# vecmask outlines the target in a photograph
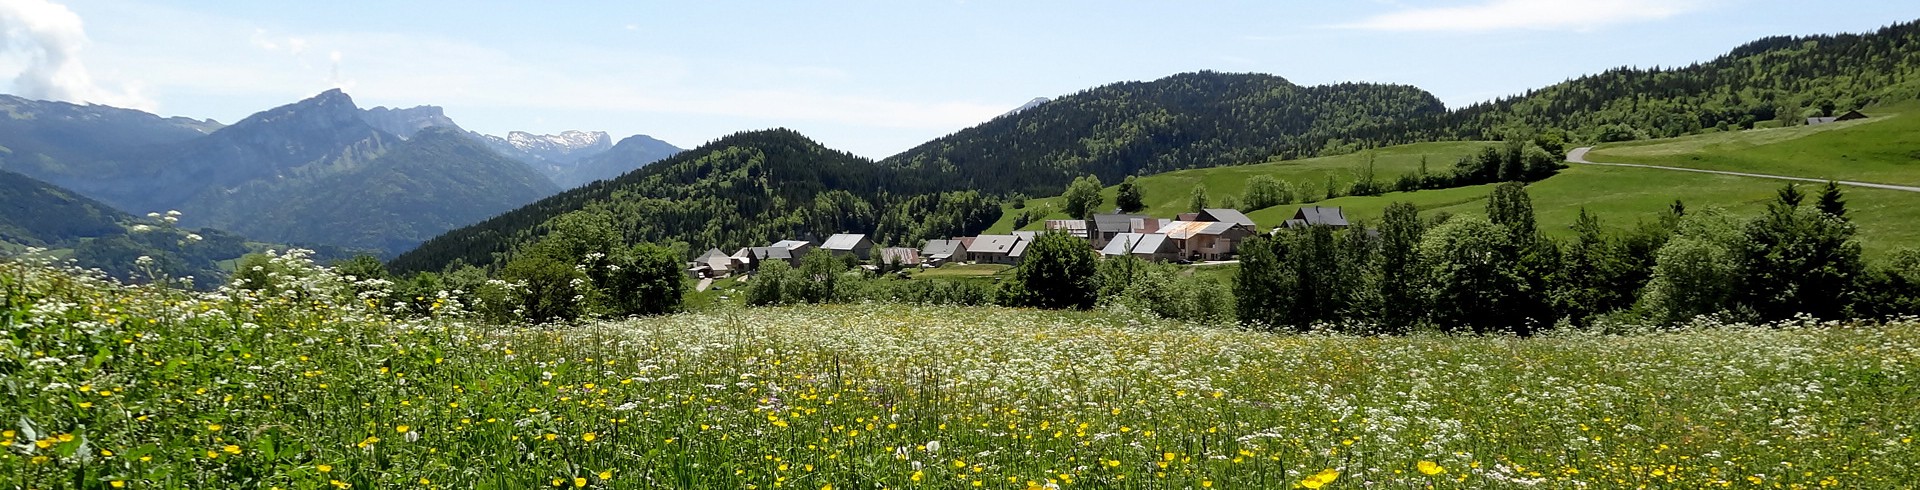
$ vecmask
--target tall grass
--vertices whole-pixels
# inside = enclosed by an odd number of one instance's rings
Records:
[[[292,257],[275,287],[198,293],[120,285],[36,264],[0,264],[6,342],[0,349],[0,386],[7,390],[0,487],[599,488],[1223,488],[1796,487],[1897,488],[1913,484],[1920,394],[1920,324],[1717,326],[1634,337],[1572,336],[1547,338],[1278,336],[1084,313],[978,308],[871,305],[737,309],[577,326],[491,328],[461,319],[467,306],[445,298],[424,319],[389,314],[395,299],[356,293],[350,282]]]

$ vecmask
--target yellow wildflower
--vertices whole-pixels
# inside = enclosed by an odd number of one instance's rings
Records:
[[[1418,462],[1416,467],[1420,473],[1430,476],[1444,473],[1446,470],[1435,462],[1422,460]]]
[[[1335,480],[1339,476],[1340,472],[1334,469],[1328,469],[1309,477],[1301,482],[1302,486],[1309,489],[1318,489]]]

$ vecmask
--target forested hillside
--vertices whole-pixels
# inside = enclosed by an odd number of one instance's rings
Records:
[[[23,252],[25,247],[34,247],[51,256],[69,258],[79,267],[99,270],[117,279],[141,283],[160,277],[183,281],[190,276],[194,287],[211,288],[223,284],[229,275],[221,263],[232,261],[253,250],[244,238],[227,232],[205,228],[189,230],[175,226],[179,215],[164,214],[136,217],[79,194],[18,173],[0,170],[0,257]],[[332,248],[322,247],[321,257],[329,261],[345,256],[345,251]]]
[[[1804,119],[1920,95],[1920,23],[1907,22],[1871,33],[1767,38],[1743,45],[1712,61],[1683,67],[1619,68],[1491,102],[1449,111],[1429,94],[1410,86],[1359,84],[1301,87],[1271,75],[1204,72],[1177,75],[1155,81],[1112,84],[1070,95],[940,138],[883,161],[888,165],[931,172],[958,186],[986,191],[1054,195],[1076,176],[1092,174],[1109,183],[1130,175],[1328,154],[1423,141],[1498,140],[1548,133],[1561,140],[1600,142],[1676,136],[1704,130],[1799,124]]]
[[[911,243],[916,238],[964,233],[962,225],[982,229],[998,218],[997,203],[972,192],[939,193],[940,186],[919,173],[884,167],[866,159],[827,148],[789,129],[737,133],[613,179],[591,183],[477,224],[442,235],[395,259],[390,265],[398,271],[435,271],[457,260],[471,265],[489,265],[546,232],[542,225],[563,214],[576,211],[605,213],[626,241],[685,242],[693,249],[758,245],[785,238],[820,240],[839,232],[869,233],[879,227],[894,231],[876,238],[883,242]],[[940,219],[925,215],[889,212],[895,202],[911,202],[916,209],[953,209],[965,218]],[[948,223],[949,229],[928,224]]]
[[[1684,67],[1620,68],[1539,89],[1519,96],[1463,108],[1452,113],[1443,126],[1422,128],[1427,122],[1409,121],[1407,131],[1424,139],[1491,139],[1515,132],[1565,130],[1571,138],[1601,142],[1677,136],[1710,128],[1751,128],[1758,124],[1799,124],[1807,117],[1831,115],[1885,101],[1911,99],[1920,94],[1920,21],[1896,24],[1871,33],[1766,38],[1743,45],[1714,60]]]
[[[1440,100],[1417,88],[1403,85],[1349,84],[1303,87],[1273,75],[1202,72],[1175,75],[1155,81],[1117,83],[1058,98],[927,143],[882,161],[887,165],[935,176],[955,188],[1051,195],[1077,176],[1091,174],[1111,183],[1127,175],[1262,161],[1273,156],[1310,156],[1335,139],[1375,141],[1399,137],[1382,129],[1408,120],[1429,121],[1446,114]]]
[[[29,246],[44,247],[71,242],[83,237],[98,236],[122,230],[121,223],[130,217],[102,203],[18,173],[0,170],[0,242]]]

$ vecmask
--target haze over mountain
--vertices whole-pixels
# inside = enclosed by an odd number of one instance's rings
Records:
[[[219,122],[178,117],[167,118],[140,111],[99,105],[81,105],[63,102],[42,101],[0,94],[0,135],[0,169],[14,171],[99,198],[96,189],[85,185],[97,181],[99,176],[114,173],[148,159],[156,149],[202,137],[223,127]]]
[[[436,106],[361,111],[347,94],[335,89],[301,101],[258,113],[229,126],[180,118],[160,118],[139,111],[0,98],[15,116],[0,121],[14,131],[5,132],[5,167],[62,184],[130,213],[180,209],[184,226],[208,226],[267,241],[320,244],[397,252],[436,234],[557,192],[559,187],[527,165],[501,156],[461,129]]]
[[[679,148],[645,135],[636,135],[620,142],[629,146],[613,156],[594,158],[616,148],[611,136],[603,131],[568,130],[557,134],[537,134],[521,131],[511,131],[503,137],[462,130],[468,136],[501,154],[529,165],[561,188],[572,188],[588,182],[614,177],[679,152]],[[424,129],[432,127],[461,128],[437,106],[418,106],[410,109],[393,109],[378,107],[365,111],[362,116],[370,125],[405,139]]]
[[[681,149],[663,141],[644,135],[635,135],[623,139],[602,151],[581,157],[573,161],[571,166],[561,168],[554,174],[554,179],[564,187],[575,187],[594,181],[610,179],[654,163],[679,153]],[[606,133],[599,133],[603,138]]]

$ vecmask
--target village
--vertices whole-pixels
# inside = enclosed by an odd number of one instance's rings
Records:
[[[832,235],[817,243],[807,240],[780,240],[765,246],[743,247],[730,254],[714,247],[687,264],[686,273],[696,279],[714,279],[752,273],[768,261],[782,261],[794,266],[810,251],[818,249],[872,264],[865,267],[876,269],[883,265],[896,268],[935,268],[950,264],[984,264],[1019,265],[1029,245],[1042,233],[1064,233],[1087,241],[1089,247],[1108,257],[1129,256],[1153,262],[1204,263],[1236,260],[1238,247],[1253,235],[1293,228],[1316,226],[1347,228],[1349,223],[1340,207],[1303,206],[1278,226],[1264,231],[1241,210],[1209,208],[1168,219],[1139,214],[1094,214],[1087,220],[1066,219],[1046,220],[1040,230],[926,240],[921,247],[879,247],[865,234],[844,233]]]

